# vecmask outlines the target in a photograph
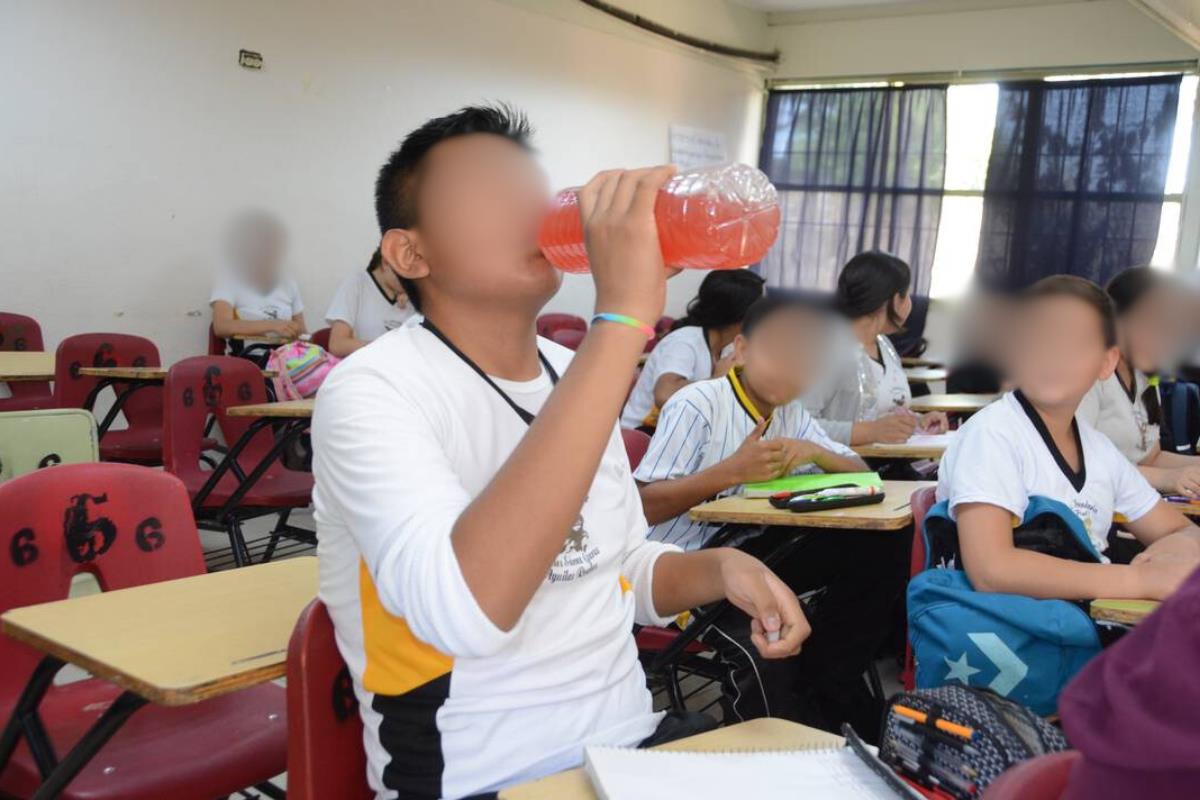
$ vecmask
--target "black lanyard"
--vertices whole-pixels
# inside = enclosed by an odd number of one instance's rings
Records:
[[[531,425],[536,416],[516,404],[514,400],[505,392],[470,358],[464,353],[426,317],[420,324],[436,337],[473,370],[502,398],[527,425]],[[558,374],[539,348],[538,355],[541,362],[545,367],[550,377],[552,384],[556,384],[559,378]]]

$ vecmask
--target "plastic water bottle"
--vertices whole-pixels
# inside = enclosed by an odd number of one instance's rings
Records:
[[[655,214],[664,263],[668,266],[701,269],[730,269],[744,267],[760,260],[772,246],[778,233],[780,214],[776,190],[762,171],[744,164],[727,164],[694,170],[674,176],[660,191],[656,201]],[[548,261],[563,271],[581,273],[589,270],[576,188],[564,190],[557,195],[540,231],[539,246]]]

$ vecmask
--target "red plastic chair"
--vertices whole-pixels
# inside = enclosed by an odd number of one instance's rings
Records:
[[[0,312],[0,351],[20,351],[39,352],[45,350],[40,325],[31,317],[14,313]],[[0,399],[0,411],[19,411],[54,408],[54,400],[49,381],[21,381],[7,384],[12,397]]]
[[[547,338],[552,338],[552,334],[557,330],[568,329],[586,331],[588,326],[586,320],[578,316],[569,314],[550,313],[539,316],[537,320],[537,335]]]
[[[89,463],[36,471],[0,485],[6,538],[17,532],[0,563],[0,614],[12,608],[68,598],[72,577],[90,571],[105,592],[204,573],[204,559],[184,488],[176,478],[154,469],[132,465]],[[286,769],[285,693],[281,687],[267,684],[192,705],[173,707],[147,705],[136,712],[60,795],[68,800],[209,800],[268,780]],[[116,686],[94,677],[50,688],[37,709],[56,753],[63,757],[121,692]],[[8,637],[0,635],[0,725],[6,722],[43,654]],[[42,780],[24,737],[6,764],[0,752],[0,796],[30,797]]]
[[[370,800],[374,795],[367,783],[366,758],[363,746],[363,730],[349,673],[336,646],[333,626],[325,606],[318,600],[313,600],[301,614],[290,638],[287,660],[288,760],[288,800]]]
[[[631,470],[636,470],[648,449],[652,438],[641,430],[622,428],[621,433]]]
[[[56,352],[54,396],[56,408],[84,408],[89,394],[101,379],[79,374],[77,370],[83,366],[106,367],[156,367],[161,365],[158,349],[150,340],[134,335],[111,333],[95,333],[71,336],[61,342]],[[149,386],[139,389],[128,398],[122,409],[128,424],[127,429],[109,429],[100,440],[100,460],[156,465],[162,464],[163,410],[161,386]],[[120,393],[125,387],[116,383],[113,390]]]
[[[228,416],[225,412],[231,406],[267,402],[264,378],[256,365],[246,359],[230,356],[199,356],[181,360],[170,368],[165,384],[166,403],[164,421],[163,465],[183,482],[194,501],[212,473],[203,469],[206,425],[213,414],[227,444],[231,448],[254,422],[253,418]],[[245,553],[247,546],[241,531],[241,522],[250,518],[274,514],[280,517],[262,559],[269,560],[280,536],[291,536],[310,544],[311,532],[289,526],[286,521],[291,510],[310,505],[313,482],[311,473],[287,470],[277,459],[253,486],[230,516],[222,518],[220,511],[238,487],[239,480],[232,470],[226,472],[194,512],[202,527],[226,531],[235,553]],[[244,474],[249,474],[270,451],[275,441],[268,425],[255,434],[238,456],[237,463]]]
[[[663,315],[659,318],[655,325],[656,338],[660,339],[669,333],[676,320],[672,317]]]
[[[910,565],[910,579],[924,570],[925,554],[925,545],[922,533],[925,518],[929,510],[936,502],[936,487],[924,487],[914,492],[911,497],[911,506],[914,522],[914,532]],[[906,690],[911,691],[915,686],[915,665],[911,643],[906,636],[905,662],[899,678]]]
[[[329,350],[329,344],[331,333],[331,327],[324,327],[311,334],[311,341],[327,351]]]
[[[226,341],[216,335],[211,322],[208,327],[208,336],[207,355],[226,355]]]
[[[587,331],[567,328],[563,328],[554,331],[549,338],[553,341],[572,350],[577,350],[586,335]]]
[[[1072,768],[1080,759],[1079,751],[1066,751],[1041,756],[1021,763],[1009,769],[992,782],[983,793],[983,800],[1057,800],[1064,796]]]

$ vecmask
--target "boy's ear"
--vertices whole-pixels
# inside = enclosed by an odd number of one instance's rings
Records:
[[[419,235],[415,230],[396,228],[384,232],[380,247],[383,261],[402,277],[415,280],[428,276],[429,272],[428,262],[424,259]]]
[[[1120,350],[1116,347],[1111,347],[1106,352],[1099,377],[1099,380],[1107,380],[1114,372],[1120,359]]]
[[[745,361],[745,354],[748,344],[748,340],[744,335],[739,332],[734,339],[734,364],[738,366],[744,365]]]

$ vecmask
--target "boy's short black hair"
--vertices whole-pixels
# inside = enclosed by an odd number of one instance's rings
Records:
[[[1168,283],[1166,275],[1160,270],[1147,266],[1141,266],[1127,269],[1113,277],[1104,288],[1113,303],[1115,313],[1119,316],[1131,311],[1140,301],[1152,292],[1164,288]]]
[[[747,311],[742,322],[741,332],[744,337],[751,338],[757,328],[774,315],[784,312],[792,312],[805,310],[809,306],[794,297],[783,294],[768,294],[752,304]]]
[[[481,133],[500,136],[528,149],[532,130],[524,113],[508,105],[500,104],[489,106],[468,106],[448,115],[430,120],[408,134],[380,169],[375,186],[375,207],[381,234],[396,228],[408,229],[418,225],[419,215],[416,203],[417,187],[422,165],[429,152],[439,143],[465,135]],[[420,310],[420,299],[415,283],[405,278],[399,279],[415,309]]]
[[[1053,275],[1038,281],[1023,292],[1023,298],[1026,302],[1043,299],[1061,297],[1075,298],[1084,302],[1095,310],[1099,318],[1102,335],[1106,348],[1117,346],[1116,316],[1113,303],[1108,294],[1092,281],[1074,275]]]

